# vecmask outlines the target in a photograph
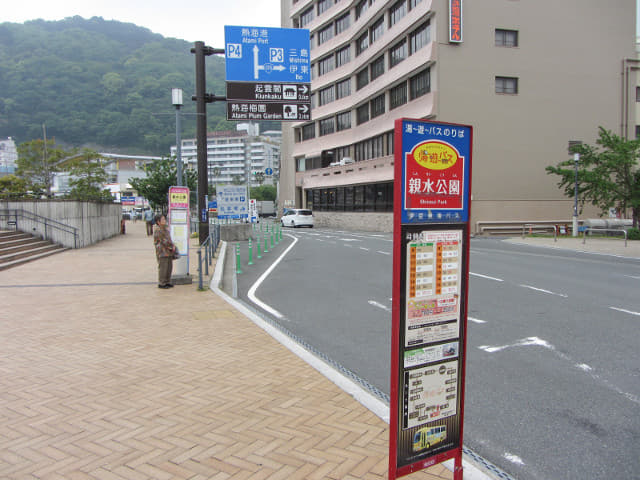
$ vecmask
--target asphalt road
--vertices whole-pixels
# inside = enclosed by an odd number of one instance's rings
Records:
[[[493,239],[473,239],[471,243],[465,417],[465,445],[518,479],[639,478],[640,466],[640,357],[638,353],[638,323],[640,319],[640,261],[512,245]],[[250,303],[247,292],[277,255],[283,258],[255,290],[255,298],[272,309],[266,314],[328,357],[360,377],[383,394],[389,393],[392,250],[392,235],[328,231],[319,229],[285,230],[285,241],[258,265],[244,269],[238,281],[241,298]]]

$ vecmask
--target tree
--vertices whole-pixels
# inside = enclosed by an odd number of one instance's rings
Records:
[[[6,176],[0,177],[0,199],[5,200],[11,199],[20,198],[26,195],[27,191],[27,184],[25,180],[14,175],[8,175]]]
[[[130,178],[129,182],[138,194],[146,198],[154,209],[160,209],[166,212],[168,205],[168,197],[169,187],[177,185],[177,169],[175,159],[169,158],[162,159],[145,165],[146,178]],[[187,185],[191,191],[195,191],[197,187],[197,172],[187,168],[183,173],[183,177]]]
[[[18,145],[18,155],[16,176],[23,179],[27,183],[27,188],[37,195],[45,194],[51,197],[51,188],[53,184],[53,176],[60,170],[58,162],[69,155],[62,149],[56,147],[54,139],[47,140],[46,145],[43,139],[35,139]]]
[[[599,127],[599,137],[596,141],[597,147],[586,144],[571,146],[571,152],[581,154],[578,169],[578,196],[582,207],[587,201],[600,208],[603,213],[616,206],[626,217],[628,207],[632,210],[633,227],[637,228],[639,223],[640,209],[640,171],[638,160],[640,153],[640,139],[627,140],[601,127]],[[564,187],[565,196],[574,197],[575,175],[574,159],[559,162],[556,166],[546,166],[547,173],[561,176],[558,186]]]
[[[87,201],[99,201],[112,202],[113,198],[109,190],[102,188],[108,178],[108,176],[103,165],[104,158],[94,151],[88,149],[84,149],[81,154],[75,157],[69,162],[68,166],[71,167],[69,172],[71,176],[70,185],[72,188],[69,197],[76,200]]]

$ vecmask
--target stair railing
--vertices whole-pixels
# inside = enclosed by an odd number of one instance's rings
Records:
[[[78,228],[65,224],[52,219],[41,216],[29,211],[21,209],[0,209],[0,225],[5,225],[8,227],[13,227],[16,231],[20,229],[20,220],[34,222],[44,226],[44,230],[43,239],[48,241],[51,230],[56,230],[73,236],[73,248],[77,248],[78,234]]]

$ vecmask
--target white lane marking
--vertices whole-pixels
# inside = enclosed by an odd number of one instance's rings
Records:
[[[505,280],[498,278],[492,277],[484,275],[471,272],[468,273],[472,276],[475,276],[499,282],[503,282]]]
[[[482,320],[472,317],[467,317],[469,321],[480,324],[483,324],[487,322],[483,320]]]
[[[588,374],[593,379],[607,388],[621,395],[636,404],[640,404],[640,399],[637,395],[627,392],[612,384],[608,380],[593,372],[592,368],[585,364],[579,364],[574,361],[567,354],[557,351],[553,345],[537,337],[530,337],[520,340],[513,344],[495,347],[489,346],[479,346],[478,348],[488,353],[495,353],[509,348],[523,346],[541,346],[552,351],[563,360],[569,363]]]
[[[370,251],[370,249],[368,248],[363,247],[359,247],[360,249],[366,251]]]
[[[388,307],[373,300],[369,300],[368,303],[373,306],[377,307],[384,310],[388,312],[389,312],[393,311]]]
[[[640,280],[640,276],[624,275],[626,277]]]
[[[535,287],[528,285],[520,284],[521,287],[526,288],[543,293],[558,296],[565,298],[568,298],[568,295],[554,292],[547,290]]]
[[[504,458],[509,461],[515,464],[520,465],[525,465],[524,461],[518,456],[507,452],[506,451],[503,455]]]
[[[284,315],[263,302],[256,297],[255,293],[257,289],[279,263],[288,253],[298,241],[298,239],[292,235],[284,234],[294,239],[293,243],[281,254],[278,258],[256,281],[249,290],[248,297],[252,302],[268,312],[272,315],[279,319],[283,319]]]
[[[363,240],[355,239],[343,238],[339,238],[338,240],[346,242],[360,242]]]
[[[376,252],[384,255],[391,255],[391,253],[390,252],[378,251]]]
[[[554,346],[543,340],[537,337],[527,337],[529,338],[522,339],[513,344],[501,346],[479,346],[478,348],[488,353],[493,353],[504,350],[508,348],[518,347],[523,346],[541,346],[550,349],[555,350]]]
[[[619,311],[625,313],[631,314],[632,315],[640,316],[640,312],[636,312],[611,306],[609,308],[613,310]]]

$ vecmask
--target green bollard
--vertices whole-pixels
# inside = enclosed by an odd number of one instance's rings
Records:
[[[236,248],[236,258],[237,268],[236,272],[237,274],[241,274],[242,273],[241,268],[240,246],[240,245],[241,244],[237,243]]]
[[[260,259],[262,258],[261,253],[260,238],[258,234],[257,239],[257,258]]]
[[[264,236],[264,253],[268,253],[268,238],[266,234]]]
[[[270,236],[271,243],[271,247],[273,250],[274,246],[274,240],[273,229]]]
[[[248,265],[253,265],[253,261],[252,246],[252,241],[250,237],[249,241],[248,246],[249,244],[249,256]]]

